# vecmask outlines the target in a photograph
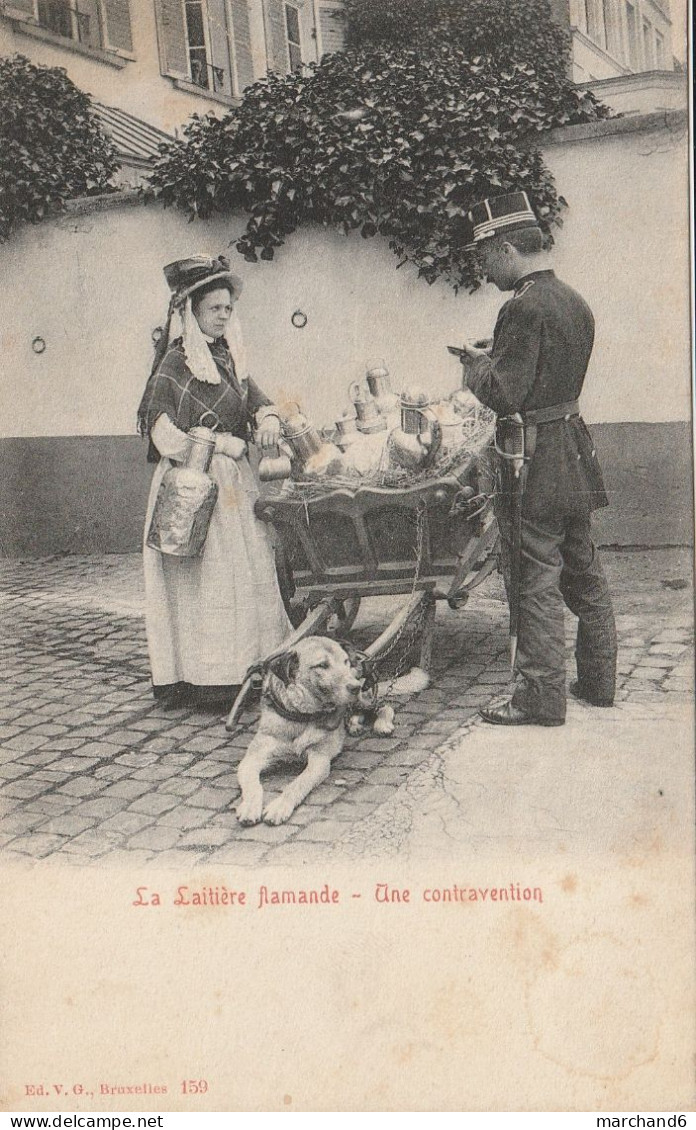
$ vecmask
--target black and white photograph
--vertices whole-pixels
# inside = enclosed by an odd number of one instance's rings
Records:
[[[690,49],[688,0],[0,0],[0,462],[0,889],[3,893],[0,1110],[22,1112],[692,1111],[694,988],[694,680]]]

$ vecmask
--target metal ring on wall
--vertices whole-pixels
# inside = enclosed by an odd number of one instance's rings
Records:
[[[35,353],[41,355],[46,349],[46,343],[44,339],[40,336],[36,336],[32,341],[32,348]]]
[[[291,316],[291,322],[294,327],[299,329],[304,328],[307,324],[308,319],[306,314],[301,309],[296,309]]]

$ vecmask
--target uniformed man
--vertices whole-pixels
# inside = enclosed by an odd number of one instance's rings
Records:
[[[510,429],[524,439],[525,463],[521,478],[514,481],[514,460],[501,458],[496,508],[503,546],[503,569],[509,601],[519,600],[518,641],[515,665],[516,684],[512,698],[495,702],[480,712],[487,722],[502,725],[540,724],[550,726],[563,724],[566,710],[564,604],[579,618],[576,648],[577,679],[569,689],[575,697],[595,706],[611,706],[614,700],[617,645],[613,611],[606,579],[590,533],[590,512],[608,503],[592,439],[579,413],[578,403],[593,345],[595,323],[589,306],[574,290],[556,278],[547,261],[542,233],[525,192],[484,200],[472,210],[473,239],[486,277],[502,291],[514,292],[499,312],[490,351],[466,345],[465,381],[474,394],[497,414],[498,448],[510,450]],[[522,484],[522,497],[515,538],[514,492]],[[518,572],[512,557],[515,547],[519,552]]]

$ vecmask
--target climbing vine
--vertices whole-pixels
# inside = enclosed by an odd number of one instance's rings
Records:
[[[568,39],[552,18],[547,0],[346,0],[347,51],[326,56],[320,64],[287,76],[272,74],[248,89],[240,105],[221,119],[195,116],[184,128],[184,137],[165,148],[150,178],[150,193],[196,217],[241,210],[249,217],[236,249],[249,261],[272,259],[277,248],[302,224],[318,223],[369,236],[385,236],[400,265],[411,261],[428,283],[442,277],[472,290],[479,282],[475,258],[464,250],[470,234],[466,213],[482,196],[526,189],[546,232],[550,233],[564,206],[534,138],[550,128],[603,118],[609,114],[589,93],[577,90],[568,77]]]
[[[14,229],[22,223],[38,221],[70,199],[85,195],[102,193],[111,189],[110,179],[119,165],[112,144],[103,133],[88,96],[76,88],[63,69],[35,65],[21,55],[0,59],[0,234],[0,240],[6,240]]]

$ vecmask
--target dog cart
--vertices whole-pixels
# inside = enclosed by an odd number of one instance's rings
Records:
[[[256,503],[256,516],[273,526],[276,534],[278,574],[283,599],[295,630],[282,646],[283,652],[308,635],[324,633],[346,636],[356,618],[362,597],[402,595],[406,598],[386,628],[364,651],[373,669],[393,665],[396,657],[419,648],[419,666],[429,670],[436,602],[445,600],[452,609],[462,609],[471,591],[497,566],[498,535],[493,506],[492,422],[482,429],[468,449],[404,480],[404,474],[384,475],[382,485],[337,481],[287,483],[270,491]],[[232,730],[250,689],[263,666],[250,670],[230,713],[226,727]]]

